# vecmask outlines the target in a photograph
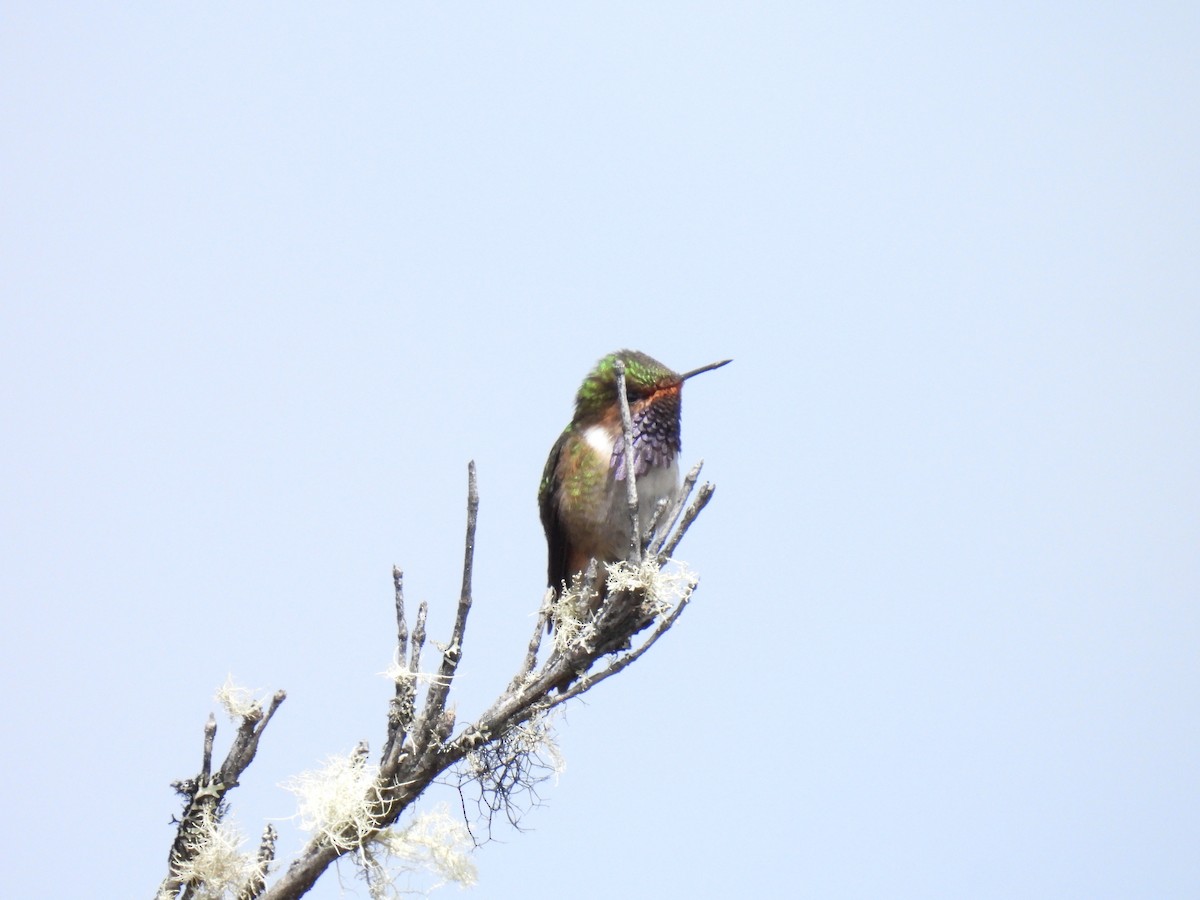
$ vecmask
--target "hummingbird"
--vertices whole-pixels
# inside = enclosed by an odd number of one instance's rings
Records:
[[[547,460],[538,492],[540,515],[548,545],[548,584],[557,593],[594,559],[601,565],[626,559],[632,538],[627,496],[623,435],[615,367],[618,358],[625,363],[626,390],[632,421],[633,464],[638,497],[639,523],[646,524],[660,499],[673,497],[679,485],[681,391],[684,380],[728,364],[732,359],[713,363],[679,374],[642,352],[621,349],[600,359],[577,391],[573,419],[555,442]]]

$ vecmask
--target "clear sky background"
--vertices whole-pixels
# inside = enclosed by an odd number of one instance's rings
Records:
[[[634,346],[681,370],[731,355],[736,363],[686,387],[683,460],[703,458],[718,493],[679,553],[703,578],[692,609],[647,658],[570,709],[558,732],[568,769],[523,824],[478,852],[479,897],[1200,897],[1200,8],[1194,3],[799,4],[69,4],[9,2],[0,13],[0,380],[5,812],[5,896],[149,897],[163,874],[177,805],[168,782],[196,773],[212,693],[230,672],[248,686],[290,693],[232,805],[247,834],[278,818],[284,855],[300,846],[293,797],[277,785],[366,739],[381,746],[394,634],[390,565],[404,567],[411,601],[429,600],[434,637],[448,636],[459,577],[468,459],[478,461],[481,500],[474,608],[456,696],[464,717],[485,707],[518,665],[544,585],[544,547],[534,499],[541,468],[582,376],[604,352]],[[347,866],[312,897],[366,896]]]

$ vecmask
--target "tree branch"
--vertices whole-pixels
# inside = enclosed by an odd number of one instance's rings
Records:
[[[461,591],[450,643],[444,652],[439,674],[431,683],[425,705],[425,717],[442,715],[453,678],[462,654],[462,644],[467,620],[472,602],[473,561],[479,502],[475,464],[472,460],[468,466],[468,500],[467,521]]]
[[[631,564],[640,562],[643,547],[641,538],[638,497],[637,492],[632,419],[628,401],[624,361],[618,356],[614,362],[614,368],[622,427],[623,458],[628,512],[631,525],[631,541],[627,553],[627,559]]]
[[[225,760],[216,774],[211,775],[212,753],[217,727],[215,717],[210,714],[204,729],[204,746],[200,774],[194,778],[175,782],[172,787],[187,800],[169,856],[167,876],[159,887],[158,897],[175,897],[182,888],[186,896],[195,883],[195,878],[189,874],[190,867],[210,837],[211,830],[223,818],[223,803],[227,792],[238,785],[238,778],[253,760],[261,734],[278,708],[286,698],[284,691],[277,691],[265,713],[258,702],[254,702],[242,715],[242,720]]]
[[[683,613],[697,584],[694,577],[669,576],[658,573],[712,495],[712,485],[704,484],[689,507],[686,503],[700,473],[699,463],[690,471],[673,503],[659,505],[643,539],[638,528],[638,509],[628,404],[622,371],[619,380],[625,439],[627,495],[634,536],[628,562],[611,567],[629,587],[609,591],[609,597],[569,641],[551,648],[539,664],[552,595],[544,596],[531,637],[515,676],[487,710],[454,734],[455,718],[446,705],[462,654],[465,631],[472,604],[473,564],[479,501],[474,462],[468,466],[467,519],[461,589],[451,635],[435,672],[421,674],[421,656],[426,637],[427,604],[422,602],[409,632],[401,570],[393,569],[397,633],[394,694],[389,703],[386,734],[379,760],[353,819],[323,823],[285,872],[269,887],[265,886],[277,835],[269,827],[238,900],[298,900],[339,856],[353,853],[358,861],[376,860],[380,845],[376,843],[435,780],[457,767],[459,784],[477,782],[488,817],[502,809],[515,825],[521,813],[513,808],[514,797],[523,791],[536,799],[535,787],[547,767],[534,758],[546,745],[549,713],[628,667],[647,652]],[[265,712],[256,704],[243,717],[226,760],[215,775],[210,775],[215,719],[206,726],[201,775],[176,787],[188,799],[159,898],[186,896],[192,888],[182,876],[192,844],[188,835],[208,817],[220,818],[224,796],[251,761],[264,728],[286,695],[279,691]],[[365,773],[367,749],[362,741],[350,764]],[[416,711],[416,685],[422,678],[430,681],[420,712]],[[593,565],[580,581],[583,591],[593,591],[598,569]],[[652,630],[635,645],[634,637],[653,624]],[[682,588],[668,587],[682,580]]]

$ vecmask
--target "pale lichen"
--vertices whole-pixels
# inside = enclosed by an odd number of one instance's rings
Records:
[[[574,646],[588,643],[595,632],[594,619],[594,611],[597,600],[595,591],[584,587],[581,576],[576,575],[571,585],[562,591],[553,611],[554,637],[555,646],[561,653]]]
[[[261,714],[264,696],[260,698],[255,696],[255,691],[240,685],[236,683],[233,674],[228,674],[225,683],[217,690],[215,698],[224,708],[231,719],[238,721],[248,716],[255,716]]]
[[[256,862],[254,855],[241,852],[246,840],[234,823],[219,820],[213,810],[204,810],[186,839],[186,857],[178,863],[175,874],[179,884],[190,886],[194,900],[223,900],[237,896],[255,872]]]
[[[691,593],[698,583],[698,576],[690,570],[684,562],[670,559],[666,565],[660,565],[657,559],[651,556],[645,559],[638,565],[622,562],[610,564],[607,568],[607,588],[610,593],[625,591],[639,593],[643,598],[643,606],[647,613],[658,616],[666,615]]]
[[[432,673],[412,670],[401,660],[394,658],[387,668],[379,674],[395,683],[400,684],[423,682],[447,682],[451,679],[438,673]]]
[[[374,826],[372,810],[382,799],[377,781],[379,770],[377,766],[367,764],[362,753],[356,751],[347,756],[330,757],[320,770],[305,772],[282,785],[298,797],[298,820],[302,829],[322,834],[338,850],[352,849],[360,844],[362,837]]]
[[[414,872],[422,870],[433,873],[440,880],[434,888],[451,881],[465,887],[477,882],[477,870],[470,855],[474,845],[468,830],[462,822],[450,815],[444,805],[433,810],[419,814],[407,826],[387,829],[373,840],[372,844],[380,848],[399,862],[399,872]]]

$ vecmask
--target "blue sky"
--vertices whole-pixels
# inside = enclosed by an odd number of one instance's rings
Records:
[[[356,4],[9,4],[0,18],[0,291],[0,452],[7,741],[10,895],[148,896],[164,872],[175,779],[194,774],[213,691],[231,672],[251,687],[290,692],[232,805],[248,834],[296,811],[281,782],[364,739],[381,746],[393,634],[390,565],[404,567],[411,601],[429,600],[434,634],[448,635],[458,590],[467,460],[478,462],[481,503],[474,609],[456,696],[463,717],[482,709],[516,668],[544,585],[544,547],[534,499],[541,468],[583,374],[606,351],[634,346],[681,370],[729,356],[735,363],[686,387],[683,459],[703,458],[718,494],[679,552],[703,578],[692,609],[648,657],[571,709],[558,730],[568,769],[524,823],[478,853],[479,897],[1193,897],[1200,893],[1200,300],[1200,14],[1194,4]],[[311,896],[366,896],[348,867]],[[285,854],[303,837],[280,820]]]

